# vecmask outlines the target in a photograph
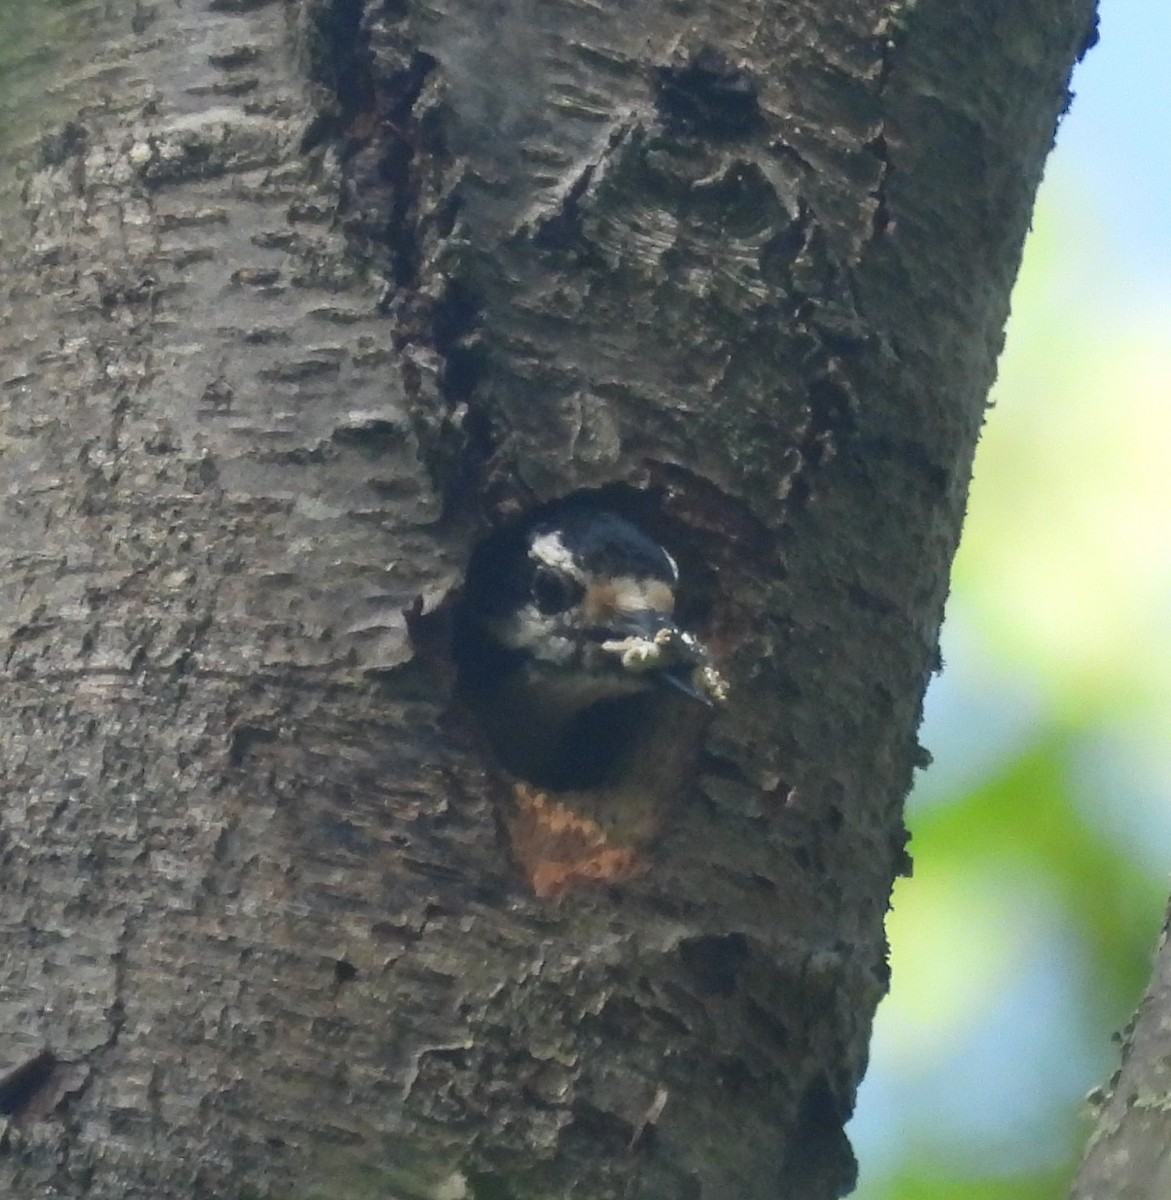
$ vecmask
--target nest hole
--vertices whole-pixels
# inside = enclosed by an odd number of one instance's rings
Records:
[[[705,569],[699,547],[662,510],[661,498],[622,484],[602,488],[577,491],[498,525],[473,546],[462,586],[452,597],[447,616],[456,705],[472,720],[493,760],[515,778],[553,792],[601,789],[618,784],[640,757],[640,745],[660,722],[666,705],[686,706],[690,701],[666,688],[647,688],[632,694],[600,698],[559,720],[525,696],[525,652],[502,645],[486,631],[493,616],[529,601],[527,538],[535,525],[554,523],[567,508],[613,514],[632,524],[649,539],[666,548],[679,564],[680,582],[676,590],[675,621],[702,638],[715,594],[714,573]]]

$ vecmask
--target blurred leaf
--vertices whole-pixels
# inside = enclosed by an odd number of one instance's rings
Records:
[[[990,1178],[978,1179],[948,1178],[944,1166],[940,1163],[940,1173],[923,1169],[906,1173],[893,1180],[883,1192],[864,1200],[1064,1200],[1068,1190],[1069,1178],[1063,1171],[997,1179]]]
[[[1168,312],[1145,306],[1142,295],[1127,294],[1126,281],[1110,280],[1108,250],[1075,190],[1040,205],[1013,300],[1013,319],[990,417],[980,446],[963,540],[955,569],[956,588],[1002,662],[1033,674],[1056,712],[1073,721],[1153,720],[1152,736],[1171,736],[1171,710],[1166,683],[1171,667],[1171,641],[1164,636],[1171,599],[1171,353]]]
[[[1120,1021],[1135,1006],[1150,971],[1150,957],[1161,920],[1165,883],[1142,871],[1117,845],[1086,823],[1072,799],[1071,767],[1077,756],[1077,735],[1055,727],[1042,733],[1032,747],[1008,763],[960,802],[931,806],[913,822],[912,852],[916,858],[930,860],[936,872],[1002,870],[1011,865],[1038,875],[1037,884],[1051,890],[1100,966],[1101,998]]]

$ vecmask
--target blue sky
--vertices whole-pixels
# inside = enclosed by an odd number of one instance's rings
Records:
[[[1119,268],[1139,286],[1165,290],[1171,277],[1171,68],[1171,3],[1160,0],[1101,0],[1101,40],[1077,69],[1073,84],[1075,101],[1060,130],[1052,166],[1084,188],[1093,207],[1104,219],[1102,232],[1109,237]]]

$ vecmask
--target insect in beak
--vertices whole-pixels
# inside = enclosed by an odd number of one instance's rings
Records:
[[[664,614],[646,611],[623,617],[615,632],[627,633],[625,637],[610,639],[602,643],[602,650],[617,655],[623,669],[632,673],[649,675],[654,682],[670,686],[710,707],[727,698],[726,684],[712,665],[708,651],[695,636],[681,629]]]

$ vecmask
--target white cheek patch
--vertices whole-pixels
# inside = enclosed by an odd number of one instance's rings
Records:
[[[524,651],[533,657],[550,663],[565,664],[572,662],[576,651],[575,642],[564,635],[563,626],[559,626],[555,617],[544,614],[533,604],[528,604],[509,616],[492,623],[492,630],[500,643],[512,649]]]
[[[546,567],[578,581],[584,583],[584,577],[573,556],[564,544],[558,532],[550,531],[534,537],[529,548],[529,557]]]

